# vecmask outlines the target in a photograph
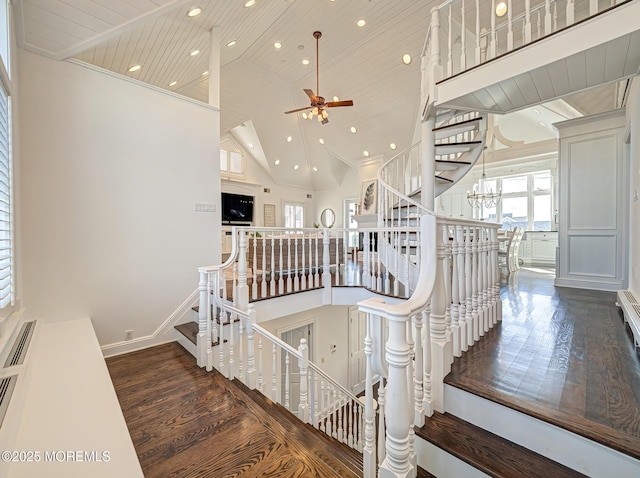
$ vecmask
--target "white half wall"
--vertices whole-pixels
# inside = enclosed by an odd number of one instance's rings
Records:
[[[100,345],[118,343],[125,339],[125,330],[132,330],[132,338],[151,336],[198,287],[197,267],[220,262],[220,213],[194,212],[194,202],[219,204],[219,110],[116,75],[73,63],[55,61],[18,49],[20,86],[19,93],[20,169],[19,192],[22,256],[22,297],[28,316],[54,321],[91,317]]]

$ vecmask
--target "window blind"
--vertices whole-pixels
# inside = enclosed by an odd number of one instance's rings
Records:
[[[12,232],[12,201],[11,180],[12,172],[11,167],[9,98],[4,87],[0,81],[0,310],[13,304],[13,255]]]

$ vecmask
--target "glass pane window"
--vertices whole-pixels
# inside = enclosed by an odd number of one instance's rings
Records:
[[[526,230],[528,229],[528,206],[527,208],[528,199],[526,195],[521,197],[502,198],[502,219],[503,229],[513,229],[519,226]]]
[[[502,194],[517,193],[526,193],[528,188],[527,187],[527,176],[519,176],[515,177],[502,178]]]
[[[534,195],[534,209],[533,214],[534,230],[539,231],[546,231],[551,230],[551,197],[550,193],[545,195]]]
[[[238,152],[229,151],[229,172],[237,174],[242,174],[242,154]]]
[[[221,149],[220,152],[220,170],[225,172],[228,171],[228,157],[227,153],[229,153],[225,150]]]
[[[533,184],[534,191],[549,191],[551,188],[551,175],[549,171],[544,173],[534,174],[533,178],[534,186]]]
[[[304,223],[304,209],[303,205],[298,204],[286,203],[284,205],[284,224],[286,228],[302,228]]]

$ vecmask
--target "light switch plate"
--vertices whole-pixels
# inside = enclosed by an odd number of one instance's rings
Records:
[[[216,204],[214,203],[194,203],[194,211],[201,212],[215,212],[216,210]]]

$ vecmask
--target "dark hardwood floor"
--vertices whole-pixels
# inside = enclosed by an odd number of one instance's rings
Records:
[[[553,287],[553,274],[520,269],[502,284],[503,320],[479,342],[454,363],[446,382],[451,385],[519,410],[602,443],[634,457],[640,458],[640,358],[620,311],[615,305],[616,293]]]
[[[303,424],[295,425],[294,421],[279,413],[277,406],[270,406],[268,412],[241,386],[227,380],[215,371],[208,373],[195,365],[194,358],[175,342],[107,359],[107,365],[144,473],[146,477],[216,477],[357,477],[353,460],[342,460],[333,443]]]

